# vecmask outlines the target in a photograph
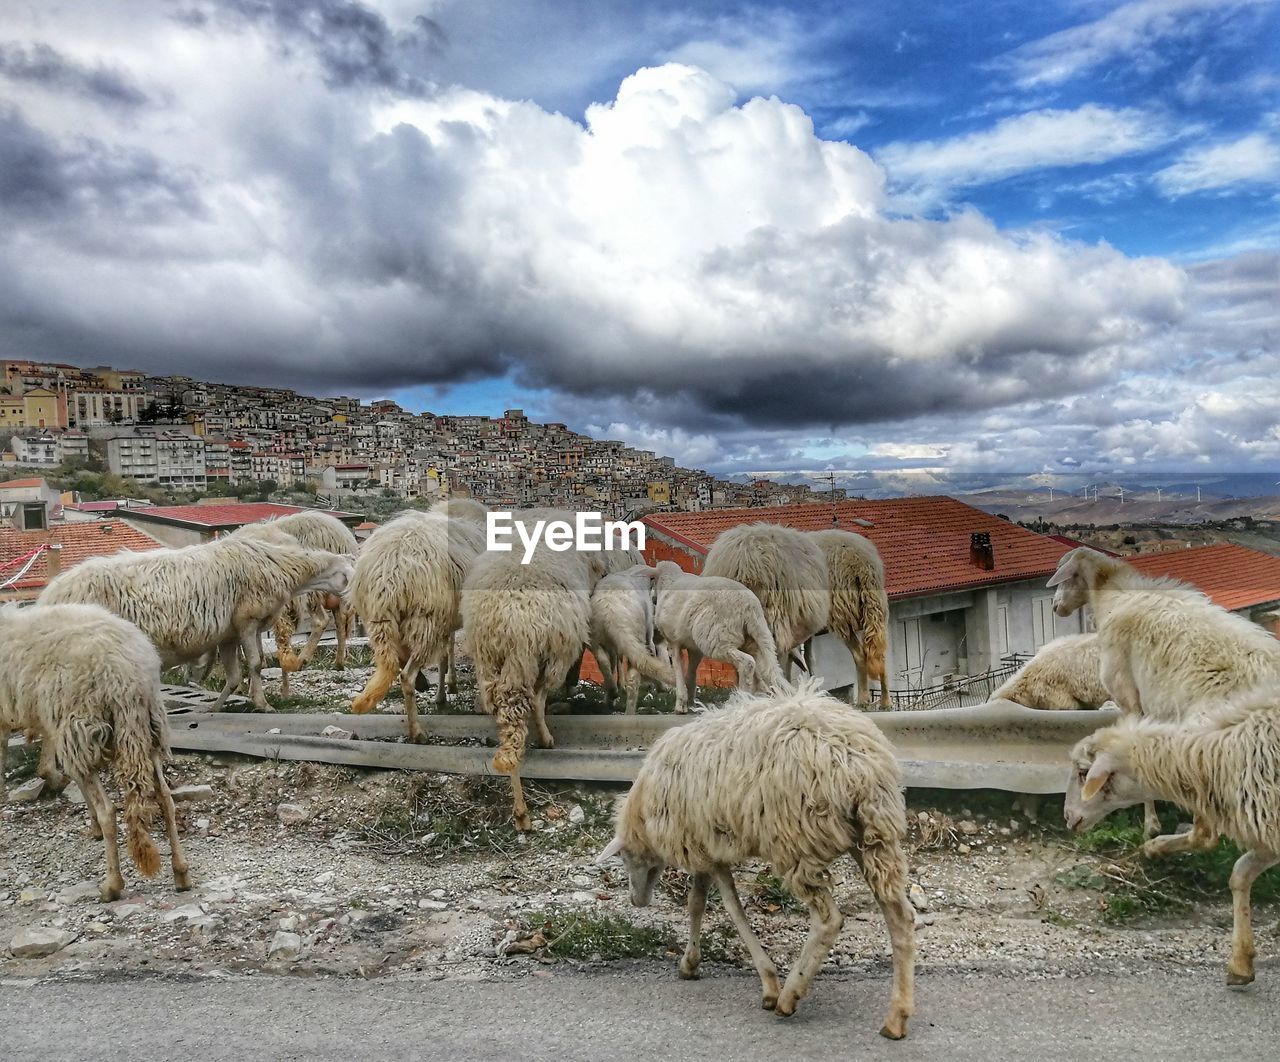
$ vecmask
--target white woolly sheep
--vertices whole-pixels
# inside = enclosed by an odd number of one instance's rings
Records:
[[[615,666],[620,670],[619,678],[626,687],[625,713],[634,714],[637,710],[640,679],[644,676],[663,685],[670,685],[672,678],[670,665],[659,660],[653,652],[654,626],[653,581],[657,573],[654,569],[641,564],[603,578],[593,592],[591,599],[591,640],[592,650],[602,673],[610,705],[616,699],[619,687],[614,675]]]
[[[1232,943],[1226,978],[1228,985],[1239,986],[1253,982],[1255,952],[1251,922],[1250,891],[1256,876],[1280,862],[1280,688],[1273,686],[1186,722],[1169,724],[1131,716],[1080,741],[1072,752],[1072,769],[1064,809],[1067,824],[1076,831],[1086,830],[1114,810],[1148,801],[1169,800],[1194,814],[1194,826],[1190,833],[1148,841],[1143,854],[1164,855],[1177,851],[1212,848],[1223,834],[1245,852],[1236,862],[1230,881],[1234,912]]]
[[[1047,643],[1015,674],[991,694],[991,700],[1005,700],[1034,709],[1051,710],[1082,710],[1099,708],[1111,698],[1101,680],[1099,639],[1097,634],[1076,634],[1057,638]]]
[[[907,893],[906,820],[901,771],[891,746],[872,722],[819,691],[811,679],[795,691],[760,698],[738,693],[728,706],[663,734],[654,744],[617,816],[615,837],[597,861],[621,853],[629,877],[632,903],[644,907],[664,866],[679,866],[691,874],[689,899],[690,939],[679,967],[681,977],[696,978],[700,961],[699,939],[708,886],[714,882],[761,978],[763,1006],[785,1016],[793,1014],[838,937],[844,919],[832,895],[831,863],[846,852],[854,855],[886,919],[893,953],[893,993],[881,1033],[894,1040],[904,1037],[913,1008],[914,914]],[[752,932],[737,894],[731,868],[751,858],[762,858],[811,912],[809,937],[780,991],[776,967]]]
[[[0,608],[0,805],[4,800],[5,753],[11,730],[23,730],[42,738],[42,754],[50,752],[53,763],[76,781],[85,797],[96,834],[104,838],[107,872],[99,893],[104,903],[120,898],[124,885],[119,866],[116,809],[100,782],[98,771],[110,763],[121,791],[130,857],[145,877],[158,873],[161,857],[148,833],[157,800],[165,818],[176,890],[190,889],[189,870],[177,832],[175,809],[162,766],[169,756],[167,723],[161,696],[159,655],[140,629],[95,605],[63,604]]]
[[[688,574],[672,561],[660,561],[656,566],[655,633],[672,653],[676,713],[687,713],[689,702],[696,699],[696,676],[699,663],[706,657],[730,663],[736,669],[739,688],[766,690],[782,682],[775,645],[760,602],[754,594],[736,580],[714,576]],[[688,652],[687,668],[682,676],[680,663],[682,649]]]
[[[797,530],[770,523],[755,523],[731,528],[716,538],[706,557],[701,574],[736,580],[754,593],[761,603],[776,649],[779,662],[787,676],[791,674],[791,653],[827,625],[831,602],[827,563],[819,544],[813,537]]]
[[[311,660],[327,627],[332,619],[337,640],[333,667],[341,669],[345,666],[346,646],[354,616],[351,606],[340,595],[313,593],[289,603],[274,620],[273,628],[282,675],[282,692],[288,694],[289,674],[305,667]],[[247,525],[236,534],[242,534],[255,528],[267,528],[286,533],[306,548],[350,556],[353,560],[358,552],[358,543],[350,529],[337,518],[325,512],[303,511],[257,525]],[[291,640],[301,617],[308,619],[309,637],[301,651],[293,651]]]
[[[1065,554],[1048,585],[1055,588],[1054,611],[1064,618],[1088,603],[1098,632],[1101,680],[1107,692],[1125,713],[1178,721],[1221,701],[1280,680],[1280,642],[1258,626],[1219,607],[1193,587],[1171,579],[1146,577],[1124,562],[1083,546]],[[1152,837],[1160,828],[1153,802],[1146,805],[1146,833]]]
[[[472,498],[459,497],[438,500],[432,506],[430,511],[444,515],[454,519],[468,519],[484,529],[490,509],[478,500]]]
[[[41,604],[97,603],[138,626],[154,643],[166,668],[194,661],[217,649],[228,676],[218,703],[219,708],[242,681],[237,644],[247,660],[252,701],[260,710],[270,711],[261,687],[259,633],[292,598],[311,592],[344,594],[353,569],[349,557],[304,548],[285,533],[264,533],[252,536],[231,535],[209,543],[139,554],[126,552],[89,560],[56,577],[40,595]]]
[[[482,555],[467,576],[462,592],[462,617],[473,660],[482,709],[496,717],[499,745],[492,762],[495,770],[510,776],[516,827],[527,831],[531,824],[519,776],[530,717],[537,728],[536,743],[545,749],[555,745],[545,720],[547,696],[560,686],[571,665],[579,660],[590,633],[590,598],[593,582],[591,565],[583,561],[586,554],[552,551],[541,545],[526,565],[519,553],[495,552]]]
[[[870,705],[869,680],[873,677],[879,684],[879,707],[890,708],[890,694],[886,665],[889,609],[885,583],[884,565],[875,546],[864,536],[836,529],[809,533],[818,543],[827,562],[830,590],[830,612],[828,627],[849,649],[857,668],[857,705]]]
[[[473,521],[431,512],[405,511],[375,530],[364,544],[356,564],[349,596],[367,631],[376,666],[363,691],[352,702],[353,713],[372,712],[399,675],[409,741],[424,741],[416,709],[416,679],[422,670],[433,665],[438,667],[437,704],[446,702],[446,664],[455,632],[461,624],[460,599],[464,579],[483,549],[483,533]]]

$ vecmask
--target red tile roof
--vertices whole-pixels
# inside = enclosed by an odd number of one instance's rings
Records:
[[[1205,593],[1218,605],[1230,611],[1280,600],[1280,557],[1275,556],[1234,544],[1225,543],[1135,556],[1124,558],[1145,575],[1170,577],[1190,583]]]
[[[59,525],[48,531],[19,532],[9,527],[0,526],[0,584],[22,567],[14,562],[40,547],[52,544],[61,544],[61,570],[66,571],[91,557],[111,555],[126,549],[139,552],[162,548],[162,543],[114,517],[93,522]],[[9,591],[42,588],[48,580],[47,550]]]
[[[29,479],[0,481],[0,490],[11,488],[31,488],[45,485],[45,481],[41,478],[27,478]]]
[[[891,599],[970,589],[1005,582],[1051,576],[1068,547],[1050,538],[1035,533],[947,496],[929,496],[876,500],[853,500],[834,503],[836,523],[831,503],[657,514],[645,517],[643,522],[703,556],[721,532],[743,523],[770,522],[808,531],[835,527],[864,535],[874,543],[885,563],[887,587]],[[974,532],[989,532],[995,559],[995,570],[985,571],[970,562],[970,535]]]
[[[200,529],[219,530],[231,528],[306,511],[323,511],[344,521],[357,520],[359,515],[340,511],[315,510],[296,506],[273,503],[255,502],[201,505],[157,506],[130,510],[130,519],[139,519]]]

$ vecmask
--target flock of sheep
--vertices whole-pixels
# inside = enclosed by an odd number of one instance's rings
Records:
[[[399,679],[409,740],[424,738],[415,700],[435,667],[438,705],[447,700],[459,630],[473,659],[480,707],[497,719],[496,771],[509,775],[516,826],[530,827],[519,775],[529,731],[540,748],[554,743],[545,718],[548,700],[575,682],[584,647],[594,651],[612,703],[625,690],[626,711],[635,712],[641,678],[674,687],[678,713],[696,697],[697,664],[708,657],[733,664],[740,689],[728,705],[668,732],[654,744],[617,816],[616,836],[599,858],[623,857],[635,904],[645,904],[664,865],[688,870],[690,935],[679,974],[695,977],[708,887],[715,883],[761,977],[764,1007],[791,1015],[834,944],[843,920],[832,894],[830,866],[843,853],[853,854],[884,914],[892,943],[893,992],[882,1034],[900,1039],[913,1008],[914,918],[907,894],[906,817],[901,771],[890,744],[866,716],[822,693],[813,679],[791,680],[814,634],[828,628],[846,643],[858,664],[857,703],[869,704],[872,677],[887,705],[885,571],[874,548],[864,537],[836,530],[806,533],[770,524],[743,525],[719,536],[699,576],[628,551],[574,552],[539,546],[526,564],[518,553],[485,551],[483,505],[451,500],[428,512],[405,512],[376,530],[359,551],[348,529],[326,514],[306,513],[243,529],[208,544],[92,560],[55,578],[33,609],[0,608],[0,802],[4,750],[14,729],[43,738],[40,772],[77,780],[108,853],[103,900],[121,895],[115,809],[97,775],[110,762],[120,789],[131,858],[147,876],[159,870],[159,855],[147,832],[157,805],[165,817],[176,888],[190,887],[163,766],[168,751],[160,685],[161,668],[223,664],[226,696],[248,678],[253,702],[268,711],[260,677],[262,632],[275,625],[284,679],[308,660],[331,616],[343,648],[355,612],[368,634],[376,668],[351,710],[371,712]],[[1089,605],[1097,633],[1053,641],[994,696],[1041,709],[1084,708],[1115,700],[1124,717],[1074,748],[1064,815],[1072,828],[1085,829],[1116,808],[1146,803],[1150,856],[1212,846],[1224,834],[1246,850],[1231,876],[1235,918],[1228,983],[1247,984],[1254,976],[1249,894],[1253,879],[1280,858],[1280,641],[1181,583],[1144,577],[1119,560],[1082,548],[1065,555],[1051,583],[1059,616]],[[732,868],[750,858],[763,858],[811,912],[811,931],[785,982],[751,930],[733,885]],[[1156,838],[1155,800],[1170,800],[1194,813],[1191,832]],[[288,646],[300,615],[312,632],[301,654]],[[541,509],[519,516],[571,520],[571,514]]]

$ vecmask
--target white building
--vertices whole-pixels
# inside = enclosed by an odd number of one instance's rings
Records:
[[[148,399],[147,395],[138,391],[126,391],[94,390],[72,392],[68,404],[68,419],[70,424],[78,428],[97,427],[116,424],[135,424]]]
[[[207,484],[204,439],[174,431],[159,430],[114,436],[107,440],[108,470],[118,475],[144,483],[177,490],[204,490]]]

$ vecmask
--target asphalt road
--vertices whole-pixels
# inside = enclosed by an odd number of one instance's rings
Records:
[[[1276,1060],[1280,1053],[1280,968],[1260,969],[1260,981],[1244,992],[1227,991],[1215,974],[1154,972],[1138,977],[1103,976],[1035,982],[991,974],[921,976],[910,1037],[895,1044],[876,1035],[889,992],[886,979],[821,976],[794,1019],[785,1020],[757,1008],[756,980],[737,973],[713,972],[697,983],[679,982],[672,970],[647,965],[594,974],[551,969],[511,982],[432,982],[319,980],[270,976],[177,980],[130,977],[0,988],[0,1058],[6,1062],[175,1060],[248,1062],[256,1059],[357,1060],[425,1059],[472,1060],[707,1059],[766,1060],[879,1058],[909,1060],[1138,1060]]]

